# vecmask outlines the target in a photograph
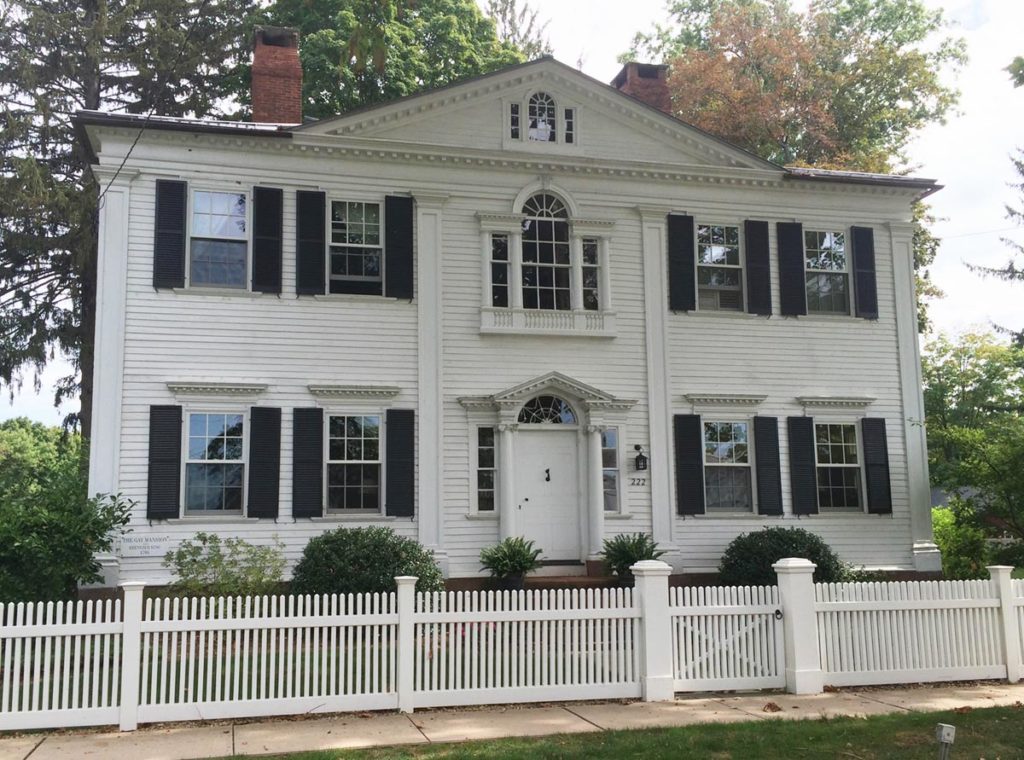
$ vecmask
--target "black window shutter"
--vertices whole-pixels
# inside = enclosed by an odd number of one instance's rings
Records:
[[[403,299],[412,299],[414,290],[413,276],[414,260],[413,232],[413,198],[406,196],[386,196],[385,201],[385,296]]]
[[[695,250],[694,217],[680,214],[668,214],[668,238],[667,242],[668,254],[669,305],[670,311],[693,311],[696,307]]]
[[[391,516],[410,517],[414,515],[415,438],[415,414],[413,410],[405,409],[388,409],[386,416],[386,515]]]
[[[873,229],[869,227],[851,227],[852,250],[851,248],[854,277],[854,288],[856,316],[869,319],[878,319],[879,313],[878,307],[875,256]]]
[[[889,463],[885,418],[862,418],[861,422],[862,440],[865,465],[865,472],[868,512],[874,514],[892,514],[892,504]]]
[[[818,514],[817,482],[814,423],[812,417],[788,417],[790,475],[793,506],[793,513],[799,515]]]
[[[150,407],[149,419],[147,519],[172,519],[180,516],[180,489],[182,442],[182,407],[174,405],[159,405]]]
[[[252,290],[256,292],[273,293],[281,294],[283,189],[256,186],[253,190],[253,257]]]
[[[277,518],[279,510],[281,413],[280,408],[254,407],[250,409],[248,498],[247,509],[247,516],[251,518]]]
[[[769,222],[748,220],[744,222],[747,290],[747,309],[749,313],[768,316],[772,314],[772,307],[770,273]]]
[[[184,181],[156,180],[153,270],[153,288],[172,288],[184,286],[186,245],[187,186]]]
[[[703,430],[700,417],[696,415],[674,415],[674,434],[676,477],[677,513],[681,515],[696,515],[705,513],[704,473],[703,456]]]
[[[778,222],[777,227],[779,271],[781,303],[781,314],[788,316],[805,315],[807,311],[803,232],[801,223]]]
[[[782,515],[783,511],[778,426],[778,421],[776,417],[756,416],[753,418],[754,452],[757,483],[758,513],[764,515]]]
[[[293,478],[292,487],[293,517],[323,517],[323,472],[324,468],[323,435],[323,410],[319,408],[298,408],[293,410]]]
[[[297,191],[296,196],[297,215],[296,238],[296,293],[312,295],[325,293],[326,248],[325,242],[326,228],[326,193],[315,191]]]

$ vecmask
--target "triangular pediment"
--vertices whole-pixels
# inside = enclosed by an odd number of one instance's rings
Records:
[[[400,99],[301,126],[293,131],[294,139],[315,141],[335,137],[404,149],[430,147],[455,149],[468,154],[485,153],[557,160],[617,160],[671,166],[783,172],[782,168],[684,123],[566,65],[547,57]],[[573,108],[577,123],[574,143],[532,143],[524,139],[514,142],[509,139],[509,104],[521,103],[538,90],[550,95],[558,105]]]
[[[622,399],[559,372],[553,371],[489,396],[475,396],[458,398],[459,402],[467,409],[492,410],[503,410],[516,409],[531,399],[541,395],[552,395],[562,397],[575,403],[580,403],[588,410],[606,410],[610,412],[627,410],[637,402],[633,399]]]

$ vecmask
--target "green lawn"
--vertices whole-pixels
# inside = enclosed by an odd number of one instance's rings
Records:
[[[521,739],[352,751],[322,751],[265,757],[281,760],[386,760],[405,758],[443,758],[447,760],[510,760],[522,758],[586,758],[590,760],[644,758],[719,760],[784,760],[829,758],[861,760],[888,758],[895,760],[934,759],[938,753],[933,731],[938,722],[953,724],[957,729],[952,758],[982,758],[1007,760],[1024,758],[1024,707],[1002,707],[953,712],[886,715],[864,719],[848,718],[820,720],[769,720],[737,724],[709,724],[678,728],[563,735],[539,739]]]

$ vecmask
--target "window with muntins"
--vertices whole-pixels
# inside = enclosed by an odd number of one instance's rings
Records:
[[[748,422],[705,421],[703,425],[706,513],[747,513],[752,511],[752,485]]]
[[[491,305],[501,308],[510,306],[509,291],[510,280],[509,273],[510,268],[509,251],[509,235],[502,233],[491,234],[491,258],[490,265],[491,287]]]
[[[379,415],[345,415],[333,414],[328,416],[327,477],[327,506],[329,511],[337,512],[362,511],[379,511],[381,507],[381,419]]]
[[[602,475],[604,512],[617,512],[619,508],[619,478],[618,433],[617,428],[609,428],[601,433]]]
[[[858,448],[857,425],[853,423],[815,423],[818,504],[820,510],[849,511],[861,511],[861,469]]]
[[[496,503],[496,484],[497,472],[495,431],[494,427],[479,427],[477,431],[477,510],[481,512],[494,512]]]
[[[845,233],[837,231],[818,231],[804,230],[807,308],[808,313],[841,314],[850,314],[850,288],[849,261],[847,253]]]
[[[518,103],[512,103],[510,106],[510,135],[511,139],[517,140],[521,139],[520,104]]]
[[[720,310],[743,311],[742,269],[739,226],[698,224],[697,229],[697,273],[699,308],[703,310]]]
[[[576,120],[574,108],[564,108],[564,115],[565,124],[564,131],[564,139],[567,144],[573,144],[575,141],[575,122]]]
[[[383,295],[383,261],[381,204],[372,202],[332,201],[330,212],[330,237],[328,271],[329,293],[379,295]]]
[[[545,142],[557,142],[557,111],[554,99],[546,93],[539,92],[531,95],[528,105],[528,139],[532,141]]]
[[[600,242],[595,238],[582,238],[582,305],[585,310],[591,310],[595,311],[600,309]]]
[[[565,206],[557,197],[544,193],[533,196],[524,203],[523,212],[527,218],[523,221],[522,244],[522,275],[523,307],[527,309],[571,310],[571,261],[568,216]]]
[[[573,425],[577,423],[577,418],[571,406],[564,400],[556,396],[540,395],[525,403],[518,418],[518,423],[535,424],[566,424]]]
[[[195,514],[241,513],[243,509],[245,462],[245,415],[228,413],[189,413],[187,431],[184,495],[185,512]]]
[[[243,289],[247,287],[248,262],[248,201],[246,193],[195,190],[192,194],[192,204],[190,234],[189,281],[190,286],[236,288]]]

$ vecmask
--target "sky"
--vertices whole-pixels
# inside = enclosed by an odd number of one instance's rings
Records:
[[[954,333],[972,329],[988,329],[991,323],[1020,327],[1024,322],[1024,287],[982,278],[968,271],[966,263],[1000,267],[1009,259],[1009,248],[999,240],[1004,235],[1024,243],[1024,229],[1014,228],[1005,216],[1005,204],[1022,205],[1021,195],[1007,185],[1016,179],[1009,158],[1017,146],[1024,148],[1024,88],[1014,90],[1004,69],[1016,55],[1024,55],[1024,0],[924,0],[928,6],[942,9],[954,26],[953,32],[966,39],[969,62],[955,77],[948,77],[963,92],[957,112],[945,125],[933,125],[918,135],[908,151],[914,174],[938,180],[946,187],[928,200],[940,221],[933,230],[943,240],[931,277],[946,294],[929,307],[935,329]],[[548,21],[547,33],[558,59],[574,66],[580,61],[584,72],[602,81],[610,81],[618,71],[617,55],[627,50],[635,33],[666,21],[665,0],[548,0],[532,3]],[[24,377],[23,389],[11,402],[6,393],[0,399],[0,419],[22,415],[55,425],[78,405],[68,404],[56,410],[52,402],[54,381],[71,371],[67,363],[57,360],[41,375],[42,392],[34,393],[32,375]],[[808,0],[793,0],[794,7],[806,8]]]

